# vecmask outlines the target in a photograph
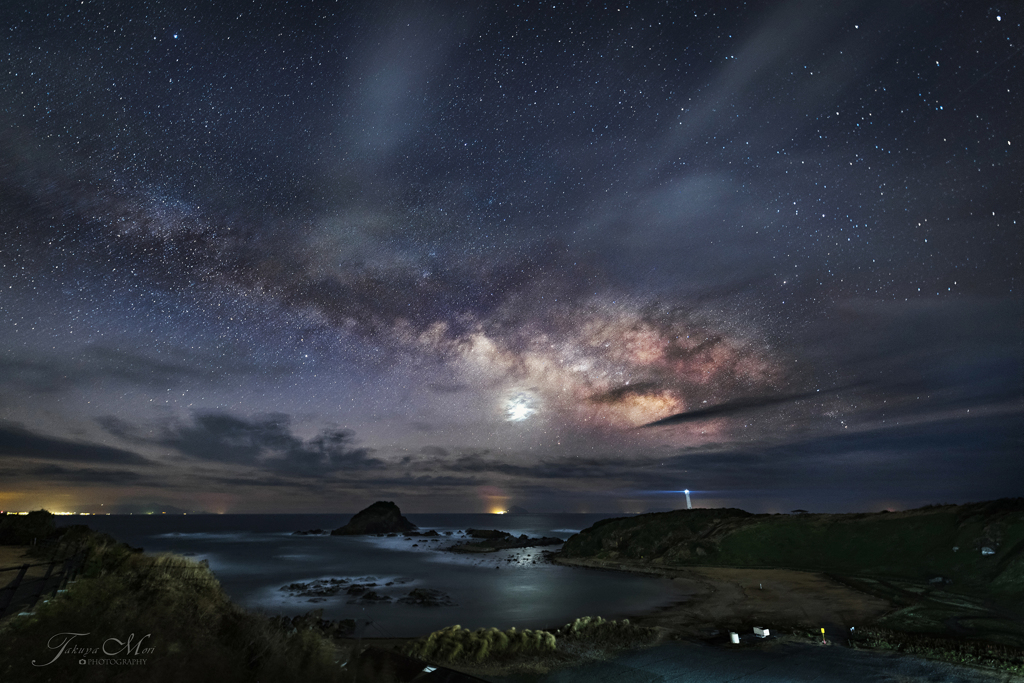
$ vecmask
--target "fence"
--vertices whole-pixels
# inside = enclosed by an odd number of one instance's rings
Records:
[[[17,610],[24,611],[32,611],[38,600],[47,595],[54,596],[76,577],[84,564],[88,551],[79,547],[71,554],[58,553],[59,549],[55,546],[49,560],[37,563],[29,563],[18,566],[0,568],[0,577],[16,572],[14,578],[5,586],[0,589],[0,619]],[[46,567],[42,576],[29,576],[29,569]],[[58,554],[63,555],[57,560]]]

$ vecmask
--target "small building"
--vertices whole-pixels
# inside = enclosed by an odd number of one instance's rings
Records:
[[[984,555],[994,555],[995,553],[994,549],[990,547],[986,546],[981,548],[981,554]]]
[[[755,627],[753,629],[754,634],[759,637],[762,638],[768,637],[770,634],[769,628]]]

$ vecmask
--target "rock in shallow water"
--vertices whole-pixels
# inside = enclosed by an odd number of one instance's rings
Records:
[[[412,589],[408,595],[396,601],[405,604],[412,604],[426,606],[455,606],[455,604],[447,594],[439,590],[423,588]]]
[[[418,527],[402,516],[397,505],[392,502],[378,501],[356,514],[347,524],[332,531],[331,536],[346,535],[385,534],[415,531]]]

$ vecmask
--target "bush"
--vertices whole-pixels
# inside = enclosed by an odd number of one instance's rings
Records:
[[[592,645],[618,647],[633,647],[653,642],[658,636],[657,630],[653,628],[643,627],[631,624],[627,618],[620,621],[608,621],[599,616],[595,617],[586,616],[577,619],[557,631],[558,638]]]
[[[502,632],[496,628],[472,630],[462,628],[458,625],[448,627],[406,645],[401,652],[405,655],[440,664],[480,664],[491,661],[523,660],[549,656],[556,653],[581,655],[595,649],[603,651],[646,645],[657,639],[658,633],[656,629],[633,625],[628,620],[607,621],[600,617],[580,617],[554,633],[542,630],[518,630],[514,628]]]
[[[283,630],[269,619],[248,612],[231,603],[207,565],[172,555],[148,556],[96,534],[83,576],[68,592],[38,607],[33,616],[12,618],[0,632],[0,681],[103,681],[115,679],[123,682],[201,681],[338,681],[340,674],[333,645],[314,630]],[[81,656],[104,657],[104,653],[85,655],[64,653],[48,666],[32,666],[53,659],[58,651],[47,648],[51,638],[61,633],[81,633],[74,644],[81,647],[99,647],[109,638],[142,640],[142,650],[130,656],[146,662],[138,665],[78,665]]]
[[[1016,648],[971,640],[943,638],[921,634],[908,633],[876,628],[869,628],[858,631],[855,642],[859,645],[877,649],[895,650],[904,653],[934,658],[955,663],[989,667],[1008,672],[1019,674],[1024,673],[1024,651]]]
[[[503,632],[495,628],[471,630],[455,625],[430,634],[426,638],[414,641],[403,648],[403,654],[440,664],[467,663],[479,664],[492,659],[506,659],[512,657],[537,657],[556,652],[557,643],[554,634],[539,630],[516,631],[515,627]]]
[[[36,542],[41,541],[55,534],[56,528],[53,514],[45,510],[37,510],[26,515],[0,514],[0,545],[30,545]]]

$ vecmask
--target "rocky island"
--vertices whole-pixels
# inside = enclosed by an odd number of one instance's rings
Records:
[[[398,506],[394,502],[378,501],[356,514],[346,525],[330,531],[332,536],[355,535],[400,533],[415,531],[419,528],[402,515]]]

